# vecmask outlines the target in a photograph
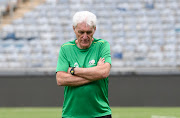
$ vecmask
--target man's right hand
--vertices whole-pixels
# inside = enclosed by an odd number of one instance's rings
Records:
[[[104,58],[100,58],[97,64],[97,66],[100,66],[104,64],[105,60]]]

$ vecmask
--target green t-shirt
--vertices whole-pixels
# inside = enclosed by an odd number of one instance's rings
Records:
[[[62,117],[67,118],[90,118],[103,116],[111,114],[111,110],[109,106],[108,95],[108,78],[98,80],[85,85],[80,86],[76,87],[65,86],[64,91],[64,100],[62,113]],[[100,39],[95,39],[94,37],[94,40],[91,45],[88,49],[79,49],[76,44],[74,40],[66,43],[62,45],[59,54],[56,71],[63,71],[67,72],[68,68],[70,67],[74,67],[87,68],[97,66],[97,63],[100,58],[105,58],[105,62],[111,63],[110,46],[108,42],[104,40]]]

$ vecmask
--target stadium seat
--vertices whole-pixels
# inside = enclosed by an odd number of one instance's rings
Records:
[[[28,67],[41,68],[45,67],[50,68],[55,68],[58,54],[60,46],[64,43],[75,38],[72,27],[72,23],[71,19],[75,12],[76,11],[85,10],[89,10],[95,13],[98,19],[96,32],[94,37],[107,40],[111,45],[111,51],[113,63],[112,65],[118,67],[129,67],[131,66],[136,68],[141,67],[178,67],[180,62],[175,60],[179,60],[180,30],[180,24],[179,22],[180,18],[179,1],[149,0],[144,1],[140,0],[113,0],[115,1],[107,0],[102,1],[92,0],[87,1],[85,0],[80,1],[74,0],[46,0],[46,2],[36,7],[30,11],[24,14],[22,18],[15,19],[12,23],[3,27],[0,32],[0,52],[5,58],[0,57],[0,67],[4,67],[3,61],[7,61],[7,65],[12,68],[19,67]],[[18,60],[11,60],[12,57]],[[41,63],[43,59],[45,63]],[[7,54],[13,54],[10,56]],[[38,58],[42,57],[42,59]]]

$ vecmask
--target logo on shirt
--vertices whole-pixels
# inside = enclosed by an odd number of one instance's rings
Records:
[[[95,60],[94,59],[89,61],[89,65],[95,65]]]
[[[76,63],[74,63],[74,67],[79,67],[79,65],[76,61]]]

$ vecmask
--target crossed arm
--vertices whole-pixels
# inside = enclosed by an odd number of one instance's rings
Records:
[[[100,58],[97,64],[97,66],[89,68],[75,68],[75,75],[72,75],[69,73],[70,69],[69,67],[68,72],[58,71],[56,75],[57,85],[62,86],[78,86],[86,84],[91,82],[94,81],[98,80],[103,79],[109,76],[111,65],[108,63],[104,63],[104,58]]]

